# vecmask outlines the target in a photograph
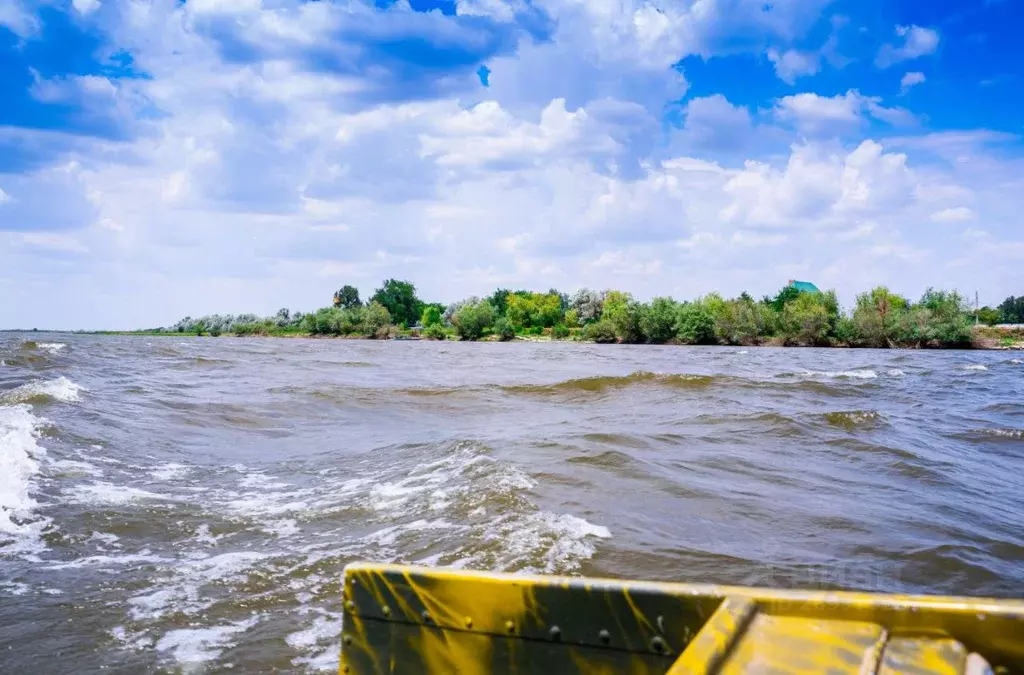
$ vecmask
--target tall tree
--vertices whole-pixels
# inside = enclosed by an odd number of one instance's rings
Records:
[[[358,289],[350,285],[345,285],[334,294],[334,306],[349,309],[353,307],[361,305]]]
[[[415,286],[411,282],[392,279],[386,279],[381,288],[377,289],[372,297],[371,301],[380,303],[389,311],[391,320],[396,324],[412,325],[421,317],[424,303],[417,298]]]

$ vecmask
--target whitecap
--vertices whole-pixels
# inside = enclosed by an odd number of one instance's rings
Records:
[[[60,402],[69,403],[80,401],[80,393],[85,388],[62,376],[53,380],[36,380],[7,391],[0,393],[0,403],[13,404],[29,402],[40,397],[46,397]]]
[[[64,350],[68,346],[64,343],[37,343],[37,348],[55,354],[60,352]]]
[[[251,628],[259,621],[259,617],[255,616],[246,620],[203,628],[181,628],[168,631],[157,642],[155,647],[157,652],[169,654],[178,664],[186,666],[202,664],[217,659],[224,650],[232,646],[234,636]]]
[[[96,482],[94,483],[75,486],[67,494],[70,499],[78,503],[93,504],[123,505],[146,500],[171,499],[173,498],[126,485],[117,485],[107,482]]]
[[[855,369],[844,371],[813,371],[809,370],[805,372],[806,376],[818,377],[835,378],[868,379],[874,379],[878,377],[877,373],[873,370],[869,369]]]
[[[905,375],[904,371],[897,369],[889,369],[886,373],[887,376],[892,377],[904,377]]]
[[[45,457],[45,449],[37,443],[40,428],[45,421],[32,415],[30,406],[22,404],[0,408],[0,550],[6,553],[15,552],[37,552],[46,548],[40,536],[52,521],[34,512],[38,505],[32,495],[37,489],[35,482],[40,473],[40,459]]]
[[[149,473],[155,479],[161,481],[169,481],[184,477],[191,470],[190,467],[176,463],[165,463],[149,471]]]
[[[964,366],[964,370],[973,371],[986,371],[988,370],[987,366],[979,364],[973,364]]]
[[[1019,365],[1024,364],[1024,360],[1016,358],[1012,358],[1014,359],[1010,359],[1009,363],[1016,365]]]

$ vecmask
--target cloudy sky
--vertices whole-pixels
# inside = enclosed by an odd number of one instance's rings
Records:
[[[881,283],[915,298],[928,286],[956,288],[991,304],[1024,292],[1023,4],[1012,0],[362,0],[0,0],[0,327],[127,328],[169,324],[186,314],[316,308],[347,282],[369,294],[386,276],[412,279],[425,299],[447,302],[501,287],[620,288],[645,299],[662,293],[688,298],[710,291],[764,295],[794,277],[836,289],[848,305],[856,292]]]

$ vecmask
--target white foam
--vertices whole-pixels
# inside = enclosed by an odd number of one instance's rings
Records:
[[[204,584],[219,583],[238,579],[258,561],[268,558],[271,554],[251,551],[235,551],[208,558],[180,561],[168,570],[171,574],[170,579],[157,577],[157,584],[164,583],[149,592],[129,599],[129,615],[136,620],[155,620],[171,612],[200,613],[215,603],[209,594],[200,593]]]
[[[32,495],[36,488],[35,482],[40,472],[39,460],[45,456],[45,450],[37,442],[40,428],[45,421],[32,415],[30,406],[22,404],[6,407],[0,406],[0,550],[7,552],[37,552],[46,548],[40,537],[51,521],[33,512],[39,506]]]
[[[994,436],[1010,438],[1024,438],[1024,430],[1018,429],[984,429],[983,433]]]
[[[165,463],[153,469],[148,473],[155,479],[161,481],[169,481],[181,478],[188,474],[191,469],[187,466],[176,463]]]
[[[1,591],[13,596],[19,596],[27,594],[31,589],[31,587],[24,583],[20,582],[0,582],[0,591]]]
[[[101,555],[82,557],[72,561],[63,563],[54,563],[46,565],[46,569],[51,570],[76,569],[84,568],[120,566],[136,564],[157,564],[173,562],[171,559],[157,556],[145,552],[137,554],[113,555]]]
[[[867,369],[855,369],[857,370],[839,371],[813,371],[809,370],[804,374],[807,376],[819,377],[836,378],[868,379],[874,379],[878,377],[877,373],[873,370]]]
[[[970,365],[964,366],[964,370],[973,371],[986,371],[988,370],[987,366],[979,364],[974,364]]]
[[[58,353],[64,350],[67,345],[63,343],[37,343],[37,348],[52,353]]]
[[[168,654],[179,664],[185,666],[193,666],[215,660],[227,648],[233,645],[232,637],[253,627],[259,620],[258,615],[249,619],[211,627],[199,628],[174,629],[163,635],[156,643],[156,651]]]
[[[905,375],[904,371],[897,369],[891,369],[886,371],[886,375],[890,377],[904,377]]]
[[[270,521],[263,524],[262,529],[267,532],[281,538],[289,537],[299,533],[301,531],[296,521],[292,519],[281,519],[283,520]]]
[[[1016,358],[1014,358],[1009,361],[1012,364],[1019,365],[1024,364],[1024,360]]]
[[[14,404],[27,402],[39,397],[47,397],[57,401],[68,403],[80,401],[79,393],[86,390],[84,388],[65,377],[62,376],[53,380],[37,380],[26,383],[18,387],[0,394],[0,403]]]
[[[51,465],[58,473],[76,475],[86,475],[96,477],[100,477],[104,474],[102,469],[88,462],[65,459],[54,461]]]
[[[337,639],[341,632],[341,619],[339,615],[327,612],[324,616],[317,616],[309,627],[303,630],[287,635],[285,639],[287,644],[297,651],[309,654],[293,660],[293,665],[300,667],[304,666],[306,670],[321,671],[337,671],[340,655],[340,644]]]
[[[125,485],[117,485],[107,482],[97,482],[95,483],[75,486],[66,494],[71,500],[78,503],[91,504],[123,505],[146,500],[168,500],[173,498]]]

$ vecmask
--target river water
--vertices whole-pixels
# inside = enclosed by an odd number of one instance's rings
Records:
[[[498,344],[281,339],[175,338],[0,334],[0,670],[7,672],[307,672],[336,670],[340,635],[340,574],[350,560],[395,561],[486,569],[705,582],[1019,597],[1024,586],[1024,361],[1014,353],[670,347],[518,343]]]

